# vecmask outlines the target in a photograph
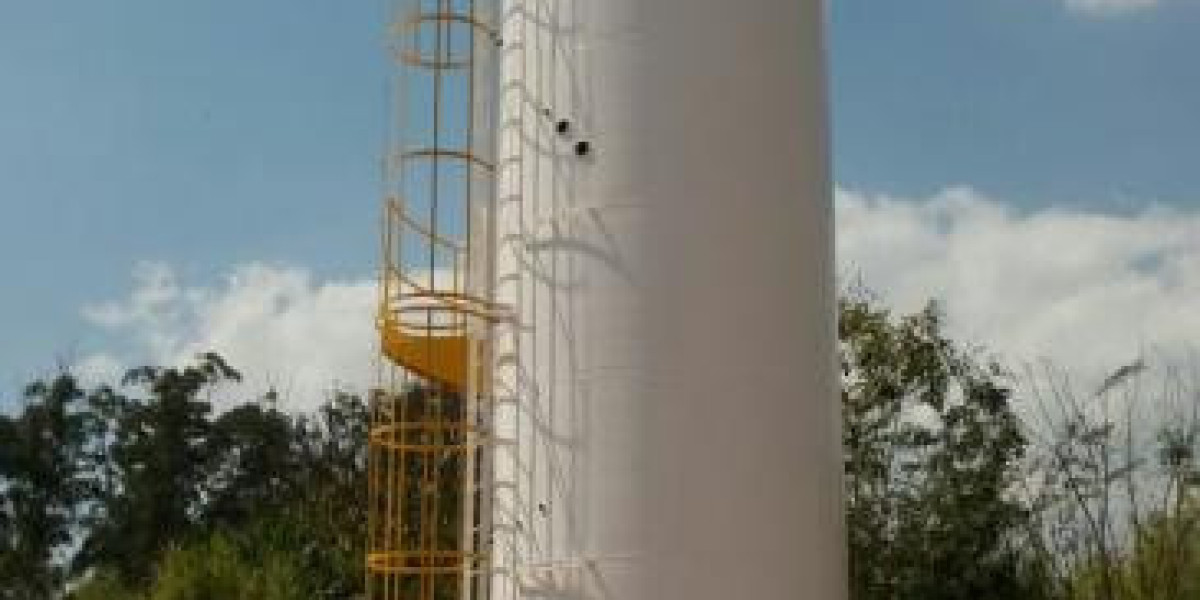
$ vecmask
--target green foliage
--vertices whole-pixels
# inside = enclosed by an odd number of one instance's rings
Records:
[[[1180,600],[1200,598],[1200,510],[1193,493],[1200,480],[1198,423],[1171,422],[1147,456],[1134,458],[1109,418],[1095,419],[1084,405],[1059,406],[1063,424],[1033,445],[1014,413],[1009,374],[946,337],[941,315],[933,305],[913,315],[895,316],[860,296],[841,300],[839,328],[851,589],[854,600]],[[312,414],[293,416],[275,410],[272,402],[221,400],[232,409],[215,415],[208,401],[241,376],[218,356],[206,353],[191,367],[134,369],[120,385],[83,390],[68,373],[29,385],[20,414],[0,417],[0,600],[56,599],[70,577],[81,583],[65,597],[71,600],[345,599],[363,593],[368,406],[356,395],[338,394]],[[414,389],[393,398],[374,398],[374,410],[402,410],[408,415],[458,413],[462,402]],[[1099,395],[1116,393],[1146,367],[1140,363],[1105,380]],[[438,515],[439,535],[459,536],[456,512]],[[461,490],[441,489],[452,508]],[[426,467],[415,458],[403,467],[415,473]],[[455,473],[461,464],[444,460],[437,466]],[[1119,487],[1127,496],[1120,503],[1111,497]],[[1145,500],[1156,489],[1159,502]]]
[[[1074,571],[1066,586],[1064,596],[1070,600],[1192,600],[1200,596],[1200,512],[1193,506],[1180,515],[1156,517],[1136,536],[1129,551],[1110,563],[1094,561]]]
[[[361,584],[367,518],[366,477],[368,426],[367,404],[357,396],[339,393],[335,395],[313,415],[298,417],[294,423],[297,450],[303,466],[297,474],[297,493],[306,501],[290,506],[297,520],[305,524],[309,531],[326,541],[328,551],[336,553],[338,565],[351,560],[354,585]]]
[[[94,573],[68,595],[68,600],[145,600],[145,596],[124,584],[116,573],[107,570]]]
[[[1150,367],[1143,359],[1115,370],[1094,393],[1080,394],[1063,373],[1050,367],[1039,373],[1031,390],[1037,408],[1040,443],[1032,463],[1030,504],[1037,518],[1040,538],[1036,547],[1042,563],[1051,571],[1048,587],[1056,597],[1071,600],[1189,600],[1200,597],[1200,515],[1195,496],[1199,470],[1196,461],[1200,431],[1200,399],[1194,378],[1180,377],[1169,364],[1154,374],[1151,386],[1143,376]]]
[[[111,404],[117,411],[108,423],[113,429],[101,432],[102,455],[111,462],[108,475],[114,477],[97,501],[103,516],[88,536],[75,565],[81,569],[104,563],[116,569],[125,580],[144,582],[149,577],[151,564],[145,557],[154,557],[201,523],[206,482],[221,455],[213,451],[214,426],[209,417],[212,408],[202,395],[224,381],[240,379],[240,375],[214,354],[204,354],[196,365],[181,368],[143,367],[129,371],[122,382],[148,394],[143,398],[123,398]]]
[[[32,599],[49,597],[63,583],[64,573],[55,556],[71,543],[79,504],[86,498],[88,490],[83,476],[85,421],[79,410],[85,395],[72,376],[62,374],[48,381],[31,384],[25,391],[26,408],[18,418],[0,417],[0,566],[0,599]]]
[[[207,484],[209,498],[204,509],[209,523],[213,525],[234,525],[246,522],[266,507],[280,507],[288,503],[294,493],[300,491],[295,478],[304,465],[301,455],[293,450],[294,431],[291,419],[281,413],[255,405],[243,405],[221,415],[214,423],[209,441],[209,450],[216,459],[210,467]]]
[[[215,354],[203,354],[195,364],[178,368],[142,367],[129,372],[119,386],[101,386],[85,392],[69,374],[34,383],[26,390],[26,405],[18,416],[0,416],[0,600],[37,600],[56,597],[69,577],[81,581],[72,598],[348,598],[361,591],[366,514],[365,481],[367,411],[363,400],[339,393],[312,415],[289,416],[257,401],[232,404],[235,408],[214,416],[209,400],[241,376]]]
[[[840,354],[843,379],[844,437],[852,598],[861,599],[913,600],[1015,598],[1033,598],[1016,543],[1027,522],[1024,507],[1012,494],[1027,443],[1012,409],[1005,373],[995,365],[984,364],[945,337],[940,314],[934,306],[898,319],[862,298],[846,298],[840,303]]]
[[[256,543],[247,546],[219,532],[205,540],[168,551],[162,561],[147,600],[307,600],[311,598],[303,583],[305,575],[295,554],[272,548],[264,548]]]
[[[106,570],[100,571],[69,595],[69,600],[307,600],[317,597],[306,583],[308,579],[298,552],[264,543],[251,533],[237,534],[218,532],[207,537],[169,549],[158,563],[156,575],[147,590],[141,591],[126,585],[116,573]]]

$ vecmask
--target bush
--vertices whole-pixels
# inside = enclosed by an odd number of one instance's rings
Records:
[[[145,596],[127,587],[113,571],[102,571],[92,575],[81,585],[68,595],[68,600],[145,600]]]
[[[309,598],[303,583],[303,574],[296,556],[276,550],[266,550],[255,557],[227,534],[217,533],[207,539],[190,545],[169,550],[163,559],[147,600],[305,600]]]

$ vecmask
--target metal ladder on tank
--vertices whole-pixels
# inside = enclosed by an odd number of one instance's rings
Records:
[[[462,600],[485,597],[490,575],[485,491],[480,483],[487,458],[490,386],[490,331],[492,324],[507,317],[505,309],[490,301],[488,232],[494,200],[491,141],[485,130],[490,100],[488,58],[498,44],[492,0],[395,0],[390,42],[401,89],[395,115],[400,123],[385,164],[388,192],[384,203],[380,292],[377,325],[385,373],[371,400],[368,469],[368,525],[366,583],[368,600]]]

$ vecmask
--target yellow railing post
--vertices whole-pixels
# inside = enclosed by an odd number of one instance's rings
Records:
[[[480,488],[473,460],[490,437],[476,425],[490,391],[484,378],[489,325],[507,314],[489,298],[490,273],[472,268],[489,249],[470,244],[472,228],[490,226],[494,189],[477,184],[493,177],[491,136],[482,133],[480,120],[490,109],[493,57],[498,41],[488,0],[394,0],[394,22],[389,28],[399,85],[394,119],[400,121],[385,162],[387,190],[383,204],[378,325],[385,372],[396,371],[398,377],[385,375],[371,401],[368,468],[369,504],[366,575],[368,600],[455,600],[479,597],[472,582],[488,576],[486,536],[477,534],[483,525],[468,496]]]

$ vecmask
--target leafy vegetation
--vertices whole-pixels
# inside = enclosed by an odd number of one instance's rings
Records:
[[[1066,379],[1048,371],[1031,374],[1017,387],[1015,377],[979,352],[950,340],[935,305],[911,315],[893,315],[859,294],[839,303],[848,537],[852,597],[856,600],[1180,600],[1200,597],[1200,506],[1197,502],[1200,390],[1180,378],[1172,389],[1148,390],[1140,384],[1141,363],[1122,367],[1095,393],[1078,395]],[[69,372],[32,383],[22,392],[20,411],[0,417],[0,600],[343,599],[361,597],[367,502],[365,480],[368,404],[356,395],[336,394],[312,414],[290,415],[276,410],[274,394],[234,401],[240,374],[215,354],[204,354],[192,366],[135,368],[120,381],[86,390]],[[395,398],[410,414],[430,409],[427,396],[415,390]],[[1178,407],[1178,414],[1138,409],[1147,404]],[[214,397],[229,410],[214,412]],[[1135,424],[1135,415],[1159,417]],[[459,529],[448,519],[447,536]]]
[[[842,300],[840,327],[851,583],[853,598],[900,600],[1031,598],[1033,593],[1025,577],[1017,536],[1026,530],[1027,513],[1013,494],[1027,443],[1011,405],[1012,397],[1005,372],[995,365],[984,364],[946,338],[936,306],[897,320],[859,297]]]
[[[74,598],[138,599],[243,598],[347,598],[360,591],[365,509],[364,487],[366,407],[360,398],[338,393],[312,415],[289,416],[274,409],[270,397],[248,401],[216,416],[208,400],[241,375],[215,354],[205,354],[192,366],[177,368],[145,367],[129,371],[119,387],[103,386],[85,392],[68,372],[28,386],[24,410],[17,417],[0,417],[0,590],[0,598],[31,600],[53,597],[72,580],[85,582],[72,592]]]

